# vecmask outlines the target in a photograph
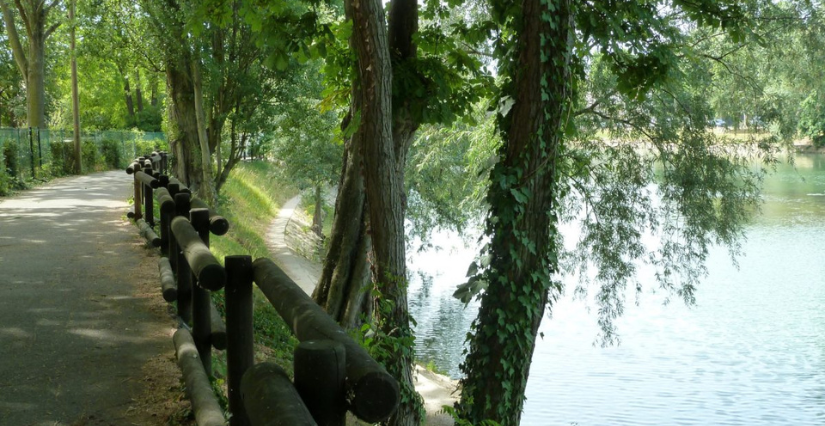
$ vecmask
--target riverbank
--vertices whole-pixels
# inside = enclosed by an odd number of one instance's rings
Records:
[[[284,270],[307,294],[311,294],[320,276],[321,265],[296,254],[296,252],[312,253],[312,244],[318,244],[319,240],[310,229],[311,220],[300,207],[301,196],[297,195],[283,204],[267,235],[267,240],[273,258]],[[447,405],[451,406],[457,399],[457,381],[445,376],[430,371],[420,365],[416,365],[414,381],[416,390],[422,396],[427,414],[426,425],[439,426],[453,425],[452,418],[442,412],[442,406]],[[291,246],[298,246],[294,252]]]

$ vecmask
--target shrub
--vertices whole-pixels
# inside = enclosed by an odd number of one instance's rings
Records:
[[[122,151],[120,142],[112,139],[105,139],[101,141],[100,150],[103,160],[104,166],[108,169],[114,169],[125,168],[127,164],[124,164],[124,156]]]
[[[2,146],[2,155],[4,158],[3,167],[9,176],[18,176],[20,172],[19,168],[18,147],[14,141],[8,140]]]
[[[52,176],[61,176],[73,173],[74,153],[73,145],[70,140],[66,142],[60,141],[51,143],[49,149],[51,157],[51,164],[49,172]]]
[[[85,171],[88,172],[98,171],[103,165],[103,160],[95,142],[91,140],[82,141],[82,163]]]

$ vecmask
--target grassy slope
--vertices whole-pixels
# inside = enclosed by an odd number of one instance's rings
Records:
[[[224,236],[211,238],[211,248],[216,257],[222,262],[225,255],[251,255],[253,260],[262,257],[269,257],[266,241],[266,234],[271,222],[277,214],[281,205],[298,192],[296,188],[281,180],[273,173],[275,165],[257,161],[241,163],[232,172],[227,182],[221,190],[221,198],[218,212],[230,221],[230,231]],[[297,342],[291,334],[289,329],[260,291],[256,288],[254,295],[254,312],[255,342],[259,344],[257,358],[266,358],[279,364],[288,371],[292,370],[292,352]],[[225,373],[225,358],[219,355],[216,359],[215,371],[219,374]],[[218,309],[223,313],[223,292],[217,292],[213,298]]]

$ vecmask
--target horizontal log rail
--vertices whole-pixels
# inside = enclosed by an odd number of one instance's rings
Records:
[[[400,400],[398,382],[357,343],[275,264],[270,259],[253,259],[247,255],[225,256],[225,268],[209,249],[210,235],[225,235],[230,229],[229,220],[219,215],[202,200],[193,197],[185,184],[164,174],[168,159],[164,152],[155,152],[137,159],[125,170],[134,177],[135,201],[129,212],[150,247],[160,248],[161,257],[158,262],[160,289],[165,301],[175,303],[180,326],[173,339],[179,364],[198,425],[260,426],[265,425],[312,425],[345,426],[347,409],[362,420],[372,423],[386,420],[396,409]],[[294,356],[294,383],[278,366],[271,364],[254,365],[253,304],[252,292],[256,284],[300,341]],[[210,384],[212,348],[226,351],[228,401],[230,414],[228,423],[221,411]],[[212,300],[211,291],[224,290],[226,325]],[[160,218],[159,224],[154,223],[155,199]]]
[[[219,290],[224,287],[226,280],[226,275],[224,269],[208,248],[200,238],[197,232],[190,222],[185,217],[178,216],[171,221],[171,228],[179,246],[198,281],[198,284],[203,288],[214,291]]]

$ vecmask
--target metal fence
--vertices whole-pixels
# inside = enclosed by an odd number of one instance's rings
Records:
[[[73,169],[74,156],[73,131],[68,129],[8,128],[0,128],[0,173],[22,180],[50,176],[59,176],[67,174]],[[83,172],[91,172],[125,167],[137,156],[156,150],[168,150],[168,144],[164,132],[145,132],[122,130],[109,130],[105,131],[82,131],[81,136],[81,144]]]

